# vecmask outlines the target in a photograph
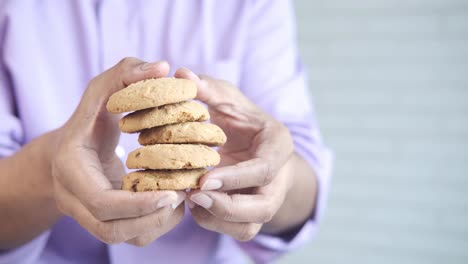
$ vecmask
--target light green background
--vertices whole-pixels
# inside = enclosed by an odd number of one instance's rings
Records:
[[[301,0],[295,1],[298,20],[298,37],[302,56],[308,67],[311,89],[325,139],[336,153],[336,163],[329,204],[319,235],[311,243],[281,259],[278,263],[468,263],[468,0]]]

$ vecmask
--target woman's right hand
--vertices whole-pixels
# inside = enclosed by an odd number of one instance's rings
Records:
[[[169,72],[169,66],[167,62],[145,63],[135,58],[126,58],[113,67],[93,79],[89,84],[75,112],[65,125],[56,131],[56,143],[51,152],[51,169],[53,178],[55,198],[58,207],[61,212],[73,218],[84,228],[100,240],[109,244],[124,242],[140,246],[146,245],[175,227],[182,219],[184,212],[184,206],[179,206],[185,198],[185,192],[166,191],[133,193],[128,191],[119,190],[121,179],[125,174],[124,168],[122,163],[115,153],[115,149],[118,143],[120,132],[118,125],[119,116],[108,113],[105,106],[110,95],[132,83],[143,79],[165,77]]]

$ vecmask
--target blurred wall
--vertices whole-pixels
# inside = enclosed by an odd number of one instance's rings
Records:
[[[299,0],[295,2],[298,19],[298,35],[302,56],[309,69],[310,86],[325,139],[336,153],[336,164],[328,208],[319,234],[313,242],[278,262],[285,263],[468,263],[468,0]]]

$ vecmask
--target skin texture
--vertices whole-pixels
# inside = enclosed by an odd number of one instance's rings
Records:
[[[269,234],[277,234],[293,230],[306,221],[314,209],[317,189],[316,178],[312,168],[298,155],[293,152],[292,138],[287,128],[256,106],[237,89],[228,82],[204,76],[199,77],[189,70],[184,68],[176,71],[175,77],[191,79],[198,84],[197,98],[208,105],[212,122],[223,129],[228,139],[227,143],[219,149],[221,164],[203,177],[200,183],[202,189],[189,193],[187,200],[193,216],[199,225],[210,230],[230,235],[241,241],[251,240],[259,231]]]
[[[0,210],[5,217],[0,217],[0,249],[9,249],[25,243],[53,225],[58,218],[64,214],[73,217],[84,228],[103,242],[110,244],[124,242],[140,246],[145,245],[167,232],[180,222],[184,213],[184,206],[179,206],[185,196],[184,192],[169,191],[136,193],[119,190],[121,178],[125,173],[123,165],[114,152],[120,133],[118,126],[118,115],[112,115],[106,111],[105,104],[110,95],[132,83],[143,79],[162,77],[168,74],[169,66],[166,62],[148,63],[132,58],[127,58],[92,80],[86,90],[78,107],[70,119],[60,128],[38,138],[27,145],[14,155],[0,161]]]
[[[77,109],[67,122],[60,128],[36,138],[11,157],[0,159],[0,250],[11,249],[27,242],[49,228],[63,215],[71,216],[84,228],[103,242],[110,244],[124,242],[140,246],[146,245],[169,231],[181,221],[184,211],[183,200],[187,201],[195,221],[203,228],[226,234],[243,241],[252,239],[258,232],[277,234],[297,227],[308,219],[315,205],[316,186],[314,173],[307,163],[294,153],[291,136],[285,127],[258,108],[229,83],[204,76],[199,77],[186,69],[178,69],[175,77],[191,79],[197,82],[198,90],[197,98],[208,105],[213,122],[222,128],[227,134],[228,142],[219,149],[222,164],[204,176],[201,181],[202,189],[190,193],[167,191],[137,193],[119,190],[124,171],[123,165],[114,152],[119,139],[118,116],[108,113],[104,107],[110,95],[132,83],[144,79],[168,76],[169,66],[166,62],[146,63],[134,58],[127,58],[92,80],[87,88]]]

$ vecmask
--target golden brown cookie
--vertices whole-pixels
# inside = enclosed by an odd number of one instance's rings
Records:
[[[172,124],[143,130],[139,136],[138,140],[141,145],[163,144],[172,143],[194,143],[203,144],[211,146],[222,146],[226,141],[226,134],[216,125],[208,123],[196,122],[185,122],[187,123]]]
[[[200,168],[219,165],[220,159],[220,155],[213,149],[204,145],[180,144],[156,144],[142,147],[129,153],[126,163],[126,166],[131,169],[152,169],[156,170],[169,169],[185,169]]]
[[[210,117],[207,108],[200,104],[194,101],[189,101],[181,103],[166,105],[155,108],[138,111],[127,115],[120,120],[119,124],[121,131],[128,133],[132,133],[146,129],[170,124],[193,121],[207,121]]]
[[[107,110],[112,113],[119,113],[135,111],[184,101],[195,98],[197,91],[196,85],[193,81],[185,79],[169,78],[159,78],[157,79],[150,79],[144,80],[131,84],[125,88],[113,94],[109,99],[107,103]]]
[[[122,189],[137,192],[161,190],[184,190],[190,188],[192,189],[199,188],[199,179],[208,171],[205,169],[195,169],[191,170],[143,170],[130,173],[123,177]]]

